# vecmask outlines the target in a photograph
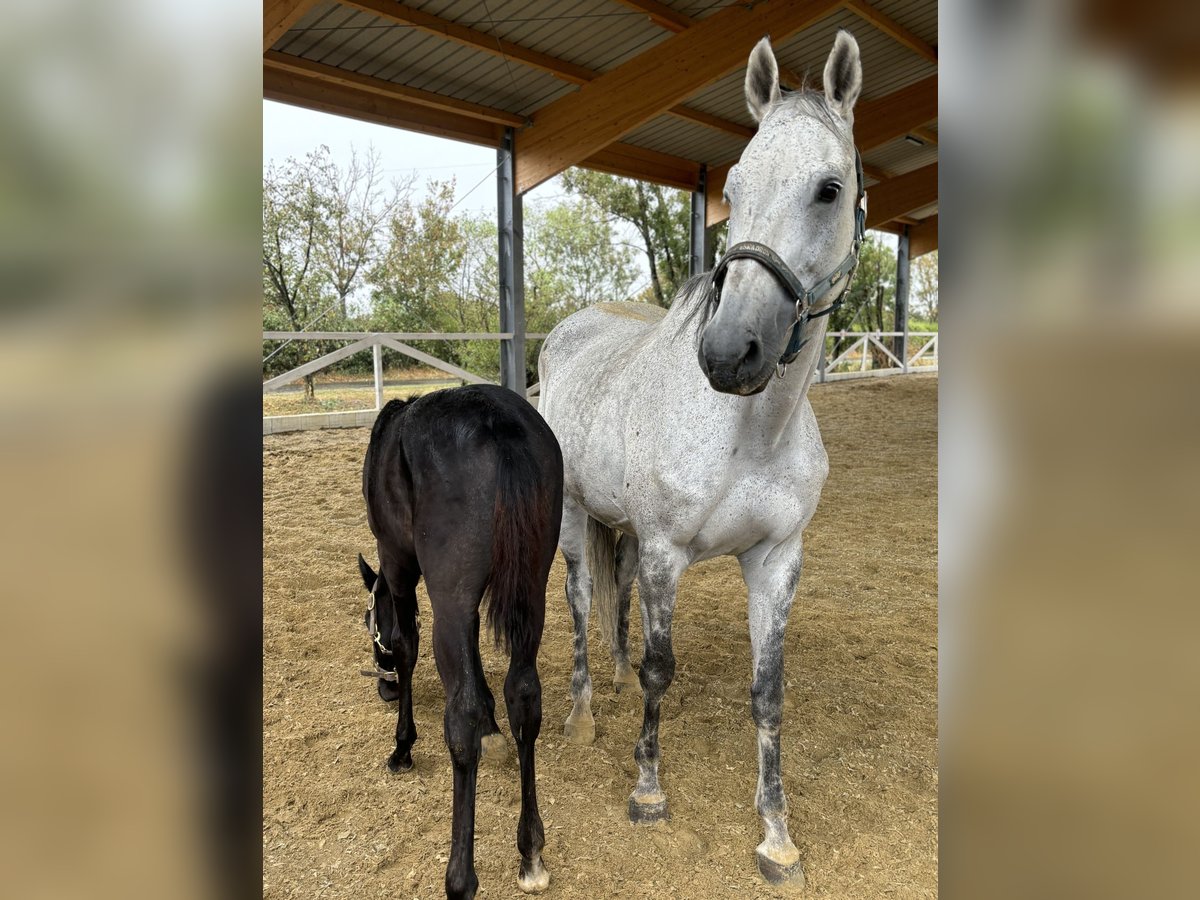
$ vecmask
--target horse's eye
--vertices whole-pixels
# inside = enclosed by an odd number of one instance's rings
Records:
[[[832,203],[838,195],[841,189],[841,185],[836,182],[830,182],[823,186],[818,195],[819,201],[823,203]]]

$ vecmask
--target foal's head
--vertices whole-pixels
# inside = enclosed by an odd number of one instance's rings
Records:
[[[382,572],[377,574],[360,554],[358,558],[360,573],[370,596],[364,616],[364,625],[371,639],[376,669],[383,673],[393,673],[396,665],[390,644],[395,616],[393,601]],[[398,699],[399,691],[394,681],[378,678],[378,691],[381,698],[389,702]]]
[[[848,32],[839,31],[824,70],[823,91],[780,92],[778,65],[767,37],[751,51],[745,82],[746,101],[759,129],[726,179],[725,198],[730,207],[728,245],[752,241],[775,252],[806,288],[812,288],[842,264],[853,246],[858,186],[852,133],[854,105],[861,91],[862,77],[858,45]],[[796,300],[769,268],[756,259],[733,259],[725,272],[718,306],[703,332],[699,355],[701,367],[715,391],[745,395],[757,393],[767,385],[789,343],[796,316]],[[818,312],[837,298],[843,284],[832,290],[820,289],[812,300],[812,311]],[[816,322],[805,327],[815,333]]]

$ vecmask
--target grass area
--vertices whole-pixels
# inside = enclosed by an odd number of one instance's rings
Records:
[[[374,408],[374,387],[345,387],[342,383],[349,378],[316,382],[314,400],[307,400],[302,392],[263,394],[263,416],[270,416],[368,409]],[[385,386],[383,394],[385,403],[394,398],[406,399],[445,388],[457,386],[461,383],[457,378],[434,383]],[[432,375],[419,377],[435,377],[446,375],[431,369]],[[403,370],[403,377],[412,378],[412,370]]]

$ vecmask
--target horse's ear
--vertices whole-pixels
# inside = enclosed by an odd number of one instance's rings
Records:
[[[853,108],[860,94],[862,85],[862,72],[859,48],[855,39],[846,30],[839,30],[824,70],[823,80],[826,99],[829,106],[850,122]]]
[[[376,574],[360,553],[358,556],[358,562],[361,576],[368,591],[372,590],[377,579]]]
[[[765,36],[754,47],[749,57],[745,80],[745,93],[749,111],[756,122],[761,122],[771,105],[780,99],[779,75],[778,66],[770,42],[769,36]]]

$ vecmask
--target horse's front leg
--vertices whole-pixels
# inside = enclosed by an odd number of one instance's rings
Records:
[[[644,648],[640,676],[644,702],[643,726],[634,754],[639,767],[639,777],[628,806],[630,821],[636,823],[650,823],[669,818],[667,799],[660,786],[658,772],[660,759],[659,728],[661,701],[674,677],[675,669],[671,630],[677,585],[687,563],[685,554],[676,547],[650,547],[642,544],[638,575],[644,639]]]
[[[756,853],[760,872],[769,883],[803,886],[804,876],[799,853],[790,836],[787,824],[787,804],[782,782],[780,744],[784,687],[783,656],[785,631],[800,574],[802,558],[800,538],[798,533],[793,540],[780,545],[754,547],[739,558],[749,594],[749,620],[752,654],[751,710],[758,734],[759,776],[756,794],[756,808],[762,818],[765,836]]]
[[[588,663],[587,624],[591,606],[592,580],[587,564],[585,549],[587,514],[575,501],[565,497],[560,534],[560,545],[567,567],[565,591],[572,618],[574,639],[573,670],[571,684],[572,710],[564,726],[564,733],[568,740],[578,744],[591,745],[595,737],[595,724],[591,709],[592,685]]]

